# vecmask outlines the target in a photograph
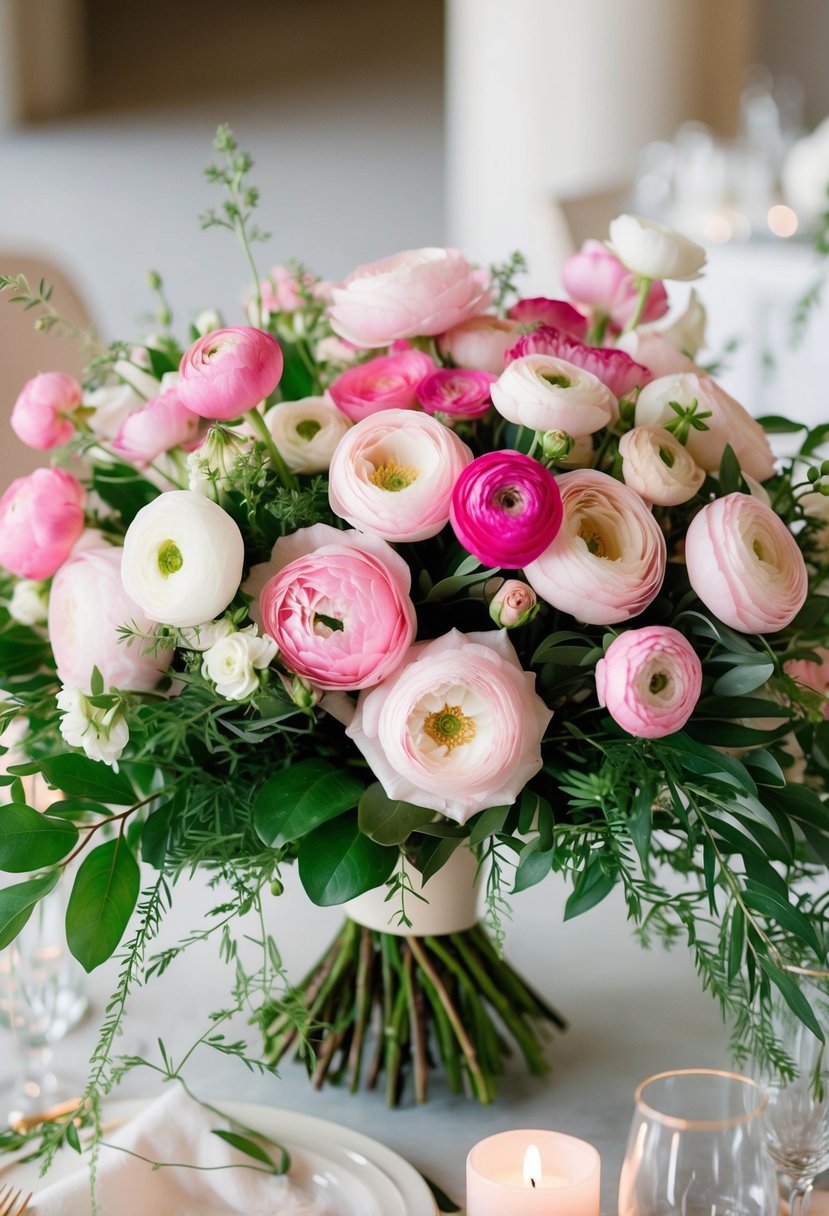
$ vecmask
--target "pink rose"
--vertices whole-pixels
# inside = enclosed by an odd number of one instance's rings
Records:
[[[429,415],[402,410],[387,410],[362,420],[343,436],[334,452],[329,469],[329,499],[332,509],[356,528],[394,542],[423,540],[438,534],[449,519],[452,492],[457,479],[472,457],[470,450],[451,430]]]
[[[491,617],[499,627],[508,629],[520,626],[532,620],[538,612],[539,606],[536,594],[527,584],[520,580],[509,579],[504,581],[490,601],[489,610]]]
[[[822,711],[824,718],[829,719],[829,649],[818,647],[814,650],[820,657],[820,662],[805,660],[790,660],[784,664],[785,673],[799,684],[819,694],[824,700]]]
[[[476,369],[498,375],[503,369],[505,352],[514,343],[519,323],[488,314],[471,318],[441,335],[438,343],[441,354],[450,359],[456,367]]]
[[[400,663],[416,632],[416,615],[409,596],[411,576],[406,562],[383,540],[351,531],[342,532],[325,525],[314,525],[276,542],[270,563],[277,571],[261,591],[258,608],[265,632],[277,642],[282,662],[292,672],[322,689],[351,690],[373,686],[391,674]]]
[[[181,358],[177,391],[182,404],[195,414],[214,420],[228,420],[236,418],[253,408],[272,393],[278,385],[283,369],[283,357],[279,345],[271,335],[259,329],[248,326],[239,326],[212,331],[199,338]]]
[[[478,811],[491,806],[512,804],[529,779],[542,768],[540,742],[553,713],[535,692],[535,676],[523,670],[505,631],[464,634],[454,630],[437,640],[412,647],[398,671],[377,688],[360,695],[355,716],[346,732],[360,749],[390,798],[405,800],[462,822]]]
[[[59,372],[48,372],[36,375],[25,384],[13,406],[10,420],[13,431],[24,444],[39,450],[47,450],[67,442],[74,434],[74,427],[69,415],[80,405],[82,394],[81,386],[73,377]]]
[[[497,410],[511,422],[541,432],[560,429],[575,438],[591,434],[601,429],[618,416],[618,404],[613,394],[597,376],[564,360],[541,354],[529,354],[510,362],[491,390],[492,400]]]
[[[376,357],[348,369],[340,374],[329,387],[329,394],[339,409],[352,421],[357,422],[380,411],[392,409],[415,409],[417,405],[417,388],[420,382],[434,370],[434,362],[425,353],[411,349],[404,349],[395,353]]]
[[[660,738],[682,729],[692,714],[700,695],[702,683],[702,668],[699,658],[690,643],[674,628],[662,626],[649,626],[626,631],[613,641],[596,667],[596,684],[599,701],[623,730],[638,738]]]
[[[793,536],[771,508],[751,495],[733,493],[704,506],[692,521],[686,535],[685,558],[690,583],[700,600],[724,623],[741,632],[761,634],[778,631],[791,623],[805,602],[808,591],[808,575],[803,557]]]
[[[556,328],[579,341],[584,341],[589,327],[589,321],[586,316],[567,301],[539,297],[520,300],[508,310],[510,318],[522,326],[548,326]]]
[[[202,418],[183,405],[177,387],[171,387],[151,399],[140,409],[130,414],[122,424],[112,444],[114,451],[129,462],[142,466],[150,463],[163,453],[177,446],[187,447],[197,441]]]
[[[454,418],[468,419],[483,416],[491,407],[490,387],[497,377],[487,372],[461,368],[457,369],[439,368],[427,375],[419,384],[416,391],[417,399],[424,411],[430,414],[444,414]]]
[[[525,577],[540,596],[552,606],[590,624],[614,624],[636,617],[653,601],[662,586],[667,560],[666,540],[648,508],[637,494],[606,474],[592,469],[571,471],[558,477],[565,521],[549,548],[535,561],[524,567]]]
[[[645,385],[652,379],[650,371],[643,365],[633,360],[623,351],[613,348],[593,347],[587,346],[552,327],[542,326],[520,338],[504,357],[506,364],[526,355],[541,354],[564,360],[593,374],[618,398],[625,396],[635,388]]]
[[[0,563],[18,577],[39,580],[51,577],[65,561],[84,529],[85,490],[73,476],[60,468],[39,468],[29,475],[14,480],[0,499]]]
[[[451,499],[450,522],[459,542],[485,566],[520,569],[545,551],[557,533],[562,521],[561,497],[555,479],[549,470],[532,458],[517,451],[497,450],[480,455],[464,468],[455,484]]]
[[[49,601],[48,631],[60,681],[91,693],[92,670],[97,666],[107,687],[146,692],[154,688],[172,661],[173,648],[159,648],[155,655],[146,652],[146,644],[137,639],[128,644],[119,637],[118,626],[134,626],[137,630],[151,632],[154,626],[123,589],[121,581],[122,550],[113,546],[85,551],[69,559],[57,573],[52,586]]]
[[[490,302],[488,274],[472,267],[455,249],[425,248],[403,252],[355,269],[340,286],[332,287],[333,304],[329,309],[329,319],[336,334],[362,348],[386,347],[399,338],[441,334],[486,309]]]
[[[578,304],[603,317],[608,317],[614,326],[623,329],[633,318],[637,306],[638,288],[635,277],[603,243],[589,239],[579,251],[566,259],[562,268],[562,281],[568,293]],[[668,311],[668,299],[664,284],[658,279],[651,284],[640,323],[656,321]]]

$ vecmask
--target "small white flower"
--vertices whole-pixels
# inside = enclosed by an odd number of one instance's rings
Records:
[[[218,641],[234,632],[234,626],[226,616],[219,619],[179,630],[179,644],[183,647],[192,651],[203,652],[209,650]]]
[[[215,331],[224,327],[225,323],[220,313],[214,309],[205,309],[199,313],[194,322],[194,326],[199,336],[203,336],[208,333]]]
[[[706,263],[706,254],[702,247],[670,228],[645,218],[631,215],[622,215],[610,222],[610,249],[628,269],[638,276],[650,279],[692,280],[699,277]]]
[[[277,645],[268,635],[258,636],[255,625],[218,639],[203,655],[202,674],[214,684],[218,694],[228,700],[242,701],[248,698],[258,689],[260,684],[258,672],[268,667],[277,654]]]
[[[20,624],[31,626],[40,625],[46,622],[48,611],[48,588],[44,582],[22,579],[15,584],[11,598],[8,603],[8,610],[11,617]]]
[[[64,685],[57,697],[57,704],[61,714],[60,730],[63,737],[70,746],[81,748],[90,759],[103,762],[117,771],[117,762],[129,740],[129,729],[121,707],[117,704],[109,708],[95,707],[79,688]]]
[[[326,471],[339,441],[352,424],[327,395],[278,404],[267,412],[265,420],[276,445],[289,468],[294,472],[308,474]]]
[[[220,425],[213,425],[201,446],[188,454],[186,461],[190,491],[208,497],[213,495],[214,491],[229,488],[240,462],[251,450],[251,436],[246,432],[234,431]]]

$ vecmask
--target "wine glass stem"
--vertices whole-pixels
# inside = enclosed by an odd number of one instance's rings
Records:
[[[806,1216],[810,1197],[813,1187],[812,1181],[796,1184],[792,1189],[789,1196],[789,1216]]]

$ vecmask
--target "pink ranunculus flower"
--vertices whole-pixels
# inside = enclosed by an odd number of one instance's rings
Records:
[[[548,326],[556,328],[579,341],[584,341],[589,327],[589,319],[580,311],[567,301],[538,297],[520,300],[509,309],[509,317],[522,326]]]
[[[561,430],[575,438],[595,433],[618,416],[618,404],[614,395],[596,375],[562,359],[542,354],[529,354],[516,359],[508,365],[491,390],[492,400],[497,410],[510,421],[537,431]]]
[[[121,581],[122,550],[113,546],[87,550],[69,559],[58,572],[52,585],[49,602],[48,626],[49,638],[61,682],[90,694],[93,668],[97,666],[107,687],[146,692],[154,688],[172,660],[173,648],[159,648],[156,653],[149,653],[139,638],[128,644],[118,636],[120,625],[151,633],[154,626],[124,590]]]
[[[697,373],[700,369],[688,355],[663,334],[654,330],[637,330],[625,334],[621,337],[615,349],[623,350],[639,363],[647,367],[654,378],[661,378],[672,374]]]
[[[405,410],[387,410],[362,420],[343,436],[334,452],[329,469],[329,501],[335,513],[363,532],[369,532],[393,542],[424,540],[437,534],[448,523],[453,488],[462,471],[473,457],[471,451],[449,428],[427,414]]]
[[[535,692],[535,676],[523,670],[505,630],[465,634],[454,629],[437,640],[412,647],[398,671],[376,689],[360,694],[356,713],[346,732],[360,749],[389,797],[429,808],[461,823],[486,807],[511,804],[528,781],[542,766],[540,742],[553,713]]]
[[[459,542],[485,565],[500,568],[519,569],[540,556],[554,539],[562,522],[561,496],[555,479],[548,469],[532,458],[517,451],[498,450],[483,454],[467,465],[456,481],[451,500],[450,521]]]
[[[57,468],[39,468],[29,475],[14,480],[0,499],[0,564],[19,577],[28,579],[41,580],[51,577],[60,568],[84,530],[84,508],[86,493],[82,485],[65,470]]]
[[[579,251],[566,259],[562,268],[562,281],[569,295],[580,305],[601,316],[608,317],[613,325],[622,329],[632,320],[637,306],[638,286],[634,276],[604,244],[594,240],[587,240]],[[664,316],[668,309],[668,297],[663,283],[658,280],[651,284],[640,323],[653,322]]]
[[[384,410],[416,409],[418,404],[417,389],[420,382],[435,369],[433,360],[425,353],[412,349],[404,349],[385,356],[378,356],[344,371],[330,384],[329,393],[337,406],[349,419],[356,422]]]
[[[505,352],[514,343],[519,327],[518,323],[489,314],[484,314],[471,318],[441,335],[438,342],[441,355],[450,358],[456,367],[476,369],[498,375],[503,370]]]
[[[302,307],[304,302],[296,276],[290,269],[282,265],[276,265],[271,270],[268,276],[261,281],[260,288],[263,308],[270,314],[285,312],[293,312]],[[304,286],[309,289],[313,283],[312,276],[306,275],[304,279]]]
[[[596,683],[599,702],[625,732],[640,738],[660,738],[680,730],[689,719],[698,701],[702,685],[702,669],[700,660],[690,643],[674,628],[656,625],[626,631],[613,641],[596,667]]]
[[[819,662],[811,660],[789,660],[784,665],[785,673],[799,684],[817,693],[824,698],[822,709],[823,717],[829,719],[829,649],[822,647],[816,647],[815,652],[820,658]]]
[[[491,617],[499,627],[508,629],[520,626],[531,621],[538,612],[539,606],[536,594],[525,582],[515,579],[504,580],[490,601],[489,610]]]
[[[492,407],[490,388],[497,376],[487,372],[461,368],[456,369],[440,368],[427,375],[419,384],[416,391],[418,401],[424,411],[432,415],[442,413],[452,418],[467,419],[480,417]]]
[[[290,671],[325,690],[354,690],[378,684],[399,666],[416,633],[416,614],[409,596],[411,577],[407,564],[388,544],[376,537],[319,524],[299,531],[276,542],[269,565],[276,571],[259,594],[258,611],[265,632],[278,644],[281,660]]]
[[[276,389],[282,374],[283,358],[279,345],[270,334],[250,326],[238,326],[212,331],[199,338],[181,358],[177,391],[183,406],[202,417],[214,420],[228,420],[236,418],[253,408]]]
[[[686,446],[697,464],[705,470],[716,473],[719,469],[725,447],[730,443],[743,470],[758,481],[765,481],[774,474],[774,456],[766,433],[760,424],[732,397],[706,373],[665,376],[646,385],[638,397],[635,412],[636,425],[652,425],[665,427],[668,423],[677,421],[676,405],[690,409],[696,401],[696,415],[703,421],[705,430],[689,429]]]
[[[692,520],[686,535],[685,558],[689,580],[695,593],[717,618],[740,632],[761,634],[779,631],[791,623],[805,602],[808,591],[808,575],[804,559],[792,534],[771,508],[756,498],[743,493],[733,493],[707,504]]]
[[[655,426],[637,426],[623,435],[619,441],[619,451],[622,457],[622,473],[625,483],[649,503],[664,506],[675,506],[689,501],[700,489],[705,479],[705,473],[695,462],[689,452],[670,432]]]
[[[606,474],[591,468],[569,472],[557,477],[564,513],[563,524],[551,545],[537,560],[524,567],[525,577],[544,601],[585,623],[605,625],[622,622],[638,615],[654,600],[663,583],[667,557],[665,537],[640,495]]]
[[[122,424],[112,444],[114,451],[129,462],[142,466],[150,463],[163,453],[175,447],[187,447],[197,441],[203,418],[184,406],[177,387],[170,387],[148,401],[144,407],[130,414]]]
[[[587,346],[551,326],[543,326],[522,336],[506,354],[505,361],[507,365],[516,359],[531,354],[542,354],[565,360],[596,376],[618,399],[635,389],[646,384],[653,378],[648,368],[633,360],[624,351],[613,348]]]
[[[47,450],[67,442],[74,434],[74,427],[69,415],[80,405],[82,394],[81,386],[72,376],[59,372],[48,372],[38,374],[26,383],[15,401],[10,418],[11,427],[19,439],[28,446],[40,450]]]
[[[388,347],[395,339],[441,334],[473,316],[485,311],[491,300],[487,273],[472,266],[456,249],[424,248],[402,252],[358,268],[348,275],[341,285],[332,287],[333,303],[327,312],[334,333],[362,348]]]

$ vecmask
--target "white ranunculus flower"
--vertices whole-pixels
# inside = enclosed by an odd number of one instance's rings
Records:
[[[629,270],[638,276],[650,279],[692,280],[699,277],[705,265],[706,255],[702,247],[670,228],[645,218],[631,215],[620,215],[609,224],[609,248]]]
[[[623,435],[619,442],[624,482],[647,502],[664,506],[672,506],[687,502],[698,492],[705,478],[705,472],[696,463],[686,448],[669,432],[658,426],[637,426]]]
[[[180,627],[199,625],[216,617],[226,609],[239,588],[244,560],[244,544],[240,530],[232,518],[213,501],[190,491],[172,491],[161,495],[139,511],[127,531],[122,562],[122,581],[127,594],[139,605],[150,620]]]
[[[58,707],[62,714],[60,725],[61,734],[70,746],[82,748],[90,759],[104,762],[117,770],[117,762],[129,740],[129,729],[121,708],[117,705],[108,709],[93,706],[80,689],[70,686],[64,686],[56,697]]]
[[[224,616],[216,620],[185,628],[179,630],[179,645],[187,649],[198,652],[208,651],[219,640],[228,636],[235,631],[232,622]]]
[[[277,448],[291,471],[303,474],[312,474],[326,471],[339,441],[352,424],[327,395],[282,403],[271,408],[264,417]]]
[[[258,636],[256,626],[252,626],[219,639],[203,654],[202,675],[214,683],[217,693],[226,699],[239,701],[247,699],[258,689],[260,684],[258,672],[268,667],[277,654],[277,644],[268,635]]]
[[[705,306],[694,289],[691,289],[689,299],[685,310],[672,324],[660,332],[662,337],[668,339],[677,349],[694,359],[700,350],[705,344],[707,320],[707,312]]]
[[[115,438],[123,423],[129,415],[143,408],[146,402],[129,384],[105,385],[86,394],[82,406],[92,411],[87,420],[89,427],[98,438],[106,440]]]
[[[594,374],[562,359],[542,354],[529,354],[512,361],[491,388],[492,401],[499,413],[513,423],[539,431],[562,430],[575,439],[595,433],[618,416],[618,404],[613,394]]]
[[[9,615],[17,622],[29,626],[45,624],[48,612],[48,587],[44,582],[22,579],[15,584],[8,606]]]
[[[200,312],[195,319],[194,326],[199,336],[203,336],[208,333],[215,331],[224,327],[225,323],[220,312],[214,309],[205,309]]]
[[[792,147],[784,161],[781,173],[781,183],[786,200],[800,218],[808,224],[814,224],[825,211],[829,210],[829,118],[827,118],[809,135],[797,141]]]

